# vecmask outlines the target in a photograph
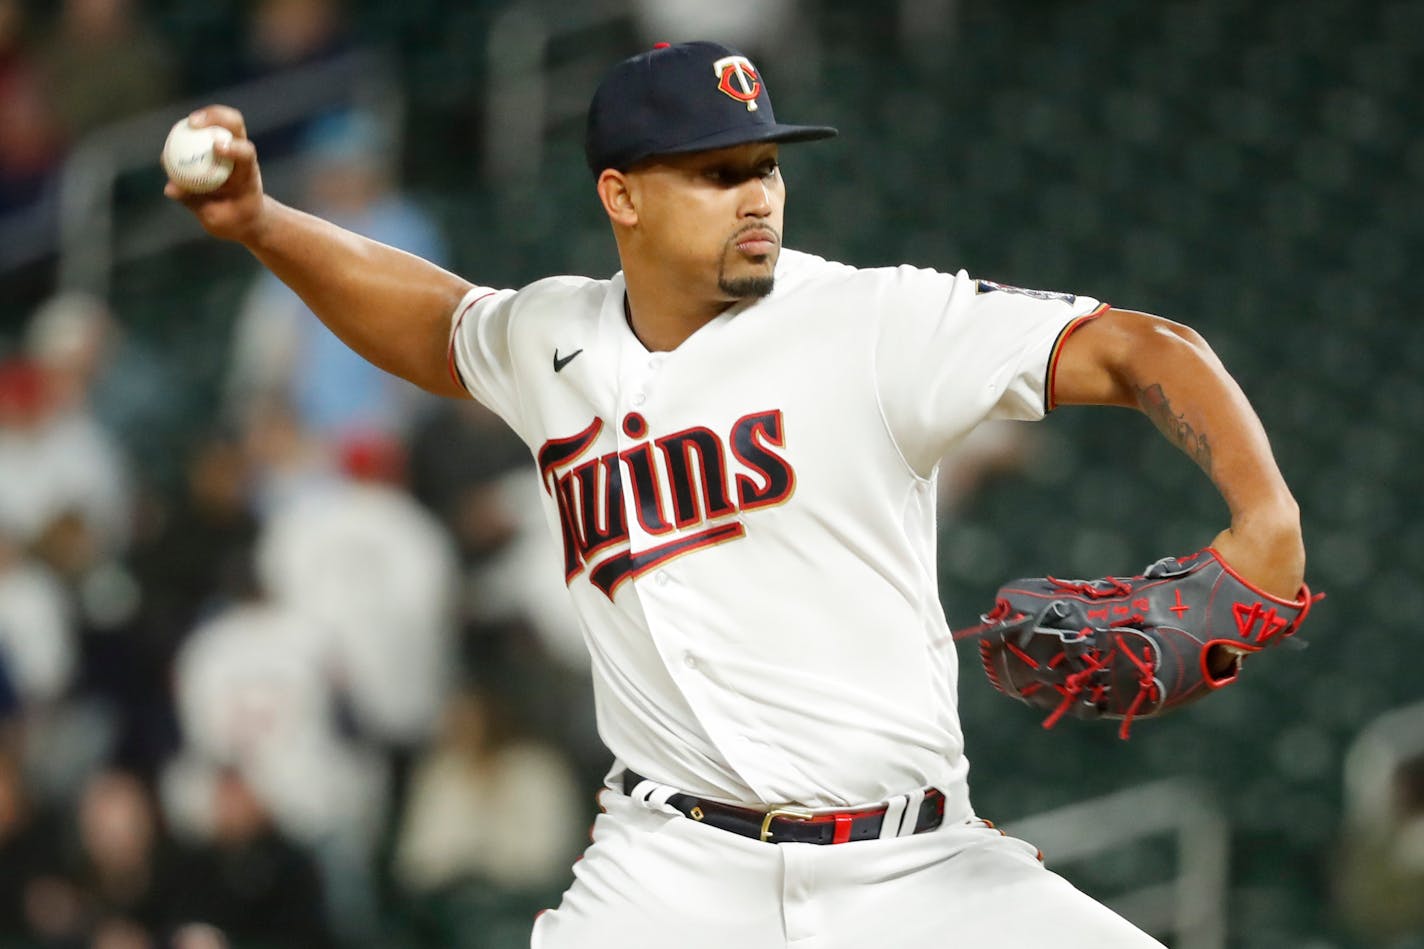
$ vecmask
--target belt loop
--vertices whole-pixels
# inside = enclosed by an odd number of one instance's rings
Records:
[[[925,796],[925,792],[922,788],[909,792],[907,802],[900,828],[899,836],[904,837],[913,835],[918,825],[921,807]]]
[[[902,817],[905,813],[906,799],[904,795],[897,795],[888,801],[882,823],[880,834],[881,840],[899,836]]]
[[[678,793],[675,788],[664,785],[657,785],[652,792],[647,797],[647,802],[655,806],[660,807],[667,806],[669,800],[674,794]]]
[[[847,813],[838,813],[833,815],[834,819],[834,828],[832,844],[840,844],[849,842],[854,819],[852,815]]]

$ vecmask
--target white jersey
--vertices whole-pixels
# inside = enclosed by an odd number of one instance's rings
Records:
[[[514,291],[474,288],[456,309],[451,339],[451,366],[470,393],[505,419],[535,453],[547,521],[563,547],[563,569],[591,654],[600,735],[622,764],[645,776],[699,796],[745,803],[856,806],[933,785],[967,813],[966,763],[957,711],[957,663],[937,592],[933,501],[935,464],[965,434],[986,418],[1041,418],[1058,343],[1074,323],[1102,309],[1093,298],[1029,291],[912,267],[861,270],[786,249],[780,256],[772,295],[725,311],[670,352],[651,353],[636,339],[625,317],[623,278],[554,277]]]

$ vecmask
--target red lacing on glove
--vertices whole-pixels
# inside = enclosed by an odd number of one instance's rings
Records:
[[[1036,670],[1040,668],[1039,663],[1030,655],[1012,643],[1005,641],[1004,645],[1006,649],[1016,656],[1023,662],[1032,669]]]
[[[1096,599],[1129,595],[1134,590],[1131,585],[1117,578],[1107,577],[1096,580],[1065,580],[1049,576],[1045,578],[1060,588],[1089,598]]]
[[[1008,600],[1000,598],[995,600],[995,606],[989,613],[985,614],[981,617],[981,621],[985,624],[993,624],[1008,619],[1013,609]]]
[[[1057,690],[1063,697],[1060,703],[1042,724],[1045,729],[1053,728],[1076,700],[1094,674],[1109,665],[1116,651],[1111,649],[1104,655],[1095,650],[1084,655],[1086,665],[1080,670],[1069,674],[1063,684],[1053,684],[1053,688]]]
[[[1140,660],[1129,647],[1124,646],[1124,653],[1139,672],[1137,693],[1124,715],[1118,736],[1125,741],[1129,738],[1131,722],[1145,701],[1150,699],[1155,701],[1159,694],[1155,678],[1155,669],[1150,648],[1146,646]]]
[[[991,659],[992,646],[988,640],[980,640],[979,649],[984,670],[992,686],[999,691],[1007,693],[996,672]]]
[[[981,623],[953,632],[952,637],[956,641],[981,635],[990,629],[1003,623],[1016,620],[1023,615],[1015,613],[1010,603],[1003,599],[996,599],[995,606],[989,613],[980,616]]]

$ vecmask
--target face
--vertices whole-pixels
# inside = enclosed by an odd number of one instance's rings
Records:
[[[683,284],[728,301],[756,298],[771,293],[775,265],[781,248],[785,190],[778,163],[778,146],[773,143],[755,143],[710,151],[654,158],[626,173],[636,218],[627,247],[671,272]]]

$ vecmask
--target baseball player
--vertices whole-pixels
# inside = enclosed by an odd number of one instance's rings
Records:
[[[237,111],[216,105],[197,112],[194,122],[228,127],[236,170],[220,191],[199,196],[168,186],[214,236],[241,242],[355,350],[380,367],[438,394],[480,399],[527,441],[592,661],[599,731],[615,757],[589,846],[560,905],[534,922],[536,949],[753,949],[830,947],[1155,946],[1156,942],[1043,867],[1034,846],[1002,835],[971,809],[956,701],[957,665],[935,586],[935,463],[984,419],[1036,419],[1063,403],[1139,407],[1215,481],[1232,514],[1212,549],[1241,576],[1284,603],[1302,588],[1304,556],[1297,509],[1249,403],[1201,338],[1184,326],[1073,294],[1032,291],[911,267],[862,270],[785,248],[780,144],[834,136],[834,129],[778,122],[759,67],[727,47],[701,42],[659,47],[616,65],[597,88],[589,112],[585,153],[623,265],[611,279],[556,276],[517,290],[484,287],[283,205],[263,194],[256,155]]]

